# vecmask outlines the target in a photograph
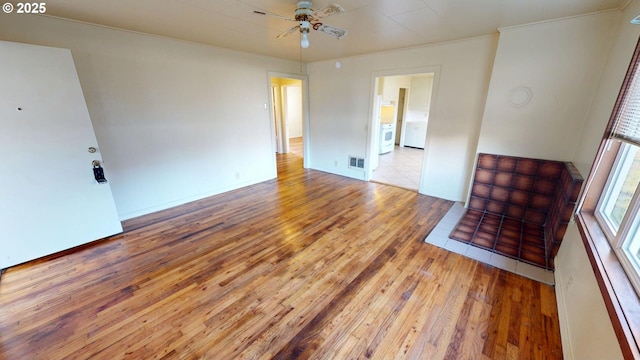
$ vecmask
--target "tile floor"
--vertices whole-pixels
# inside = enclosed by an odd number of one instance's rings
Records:
[[[464,214],[466,210],[461,203],[456,202],[449,211],[426,238],[425,242],[429,243],[448,250],[482,262],[519,275],[550,285],[554,285],[555,281],[553,272],[488,251],[471,245],[465,244],[457,240],[449,239],[449,235],[459,220]]]
[[[405,147],[400,147],[396,145],[394,151],[384,154],[379,155],[379,160],[378,167],[373,172],[372,181],[396,186],[417,191],[419,186],[424,150],[420,149]]]

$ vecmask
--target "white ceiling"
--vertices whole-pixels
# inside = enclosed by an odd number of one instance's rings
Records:
[[[298,32],[277,40],[277,35],[297,24],[278,18],[253,14],[252,10],[262,10],[292,18],[297,0],[52,0],[47,3],[47,15],[71,19],[216,46],[282,58],[310,62],[460,39],[495,33],[498,28],[624,7],[628,0],[334,0],[313,0],[313,8],[317,9],[334,2],[342,6],[346,12],[323,19],[326,24],[346,29],[348,33],[344,38],[337,40],[319,32],[312,31],[309,37],[311,45],[306,49],[300,49]]]

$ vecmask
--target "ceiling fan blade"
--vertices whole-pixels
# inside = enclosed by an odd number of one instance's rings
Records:
[[[300,28],[299,24],[298,26],[293,27],[282,33],[276,36],[278,37],[275,38],[279,39],[288,35],[294,32]]]
[[[318,10],[314,11],[313,15],[311,15],[315,18],[319,19],[337,14],[342,13],[344,12],[344,8],[337,4],[330,4]]]
[[[339,39],[347,34],[346,30],[331,26],[322,24],[323,25],[319,26],[316,30],[324,33],[328,35],[337,39]]]
[[[264,11],[260,10],[253,10],[252,13],[254,14],[267,16],[279,18],[285,20],[292,21],[296,21],[296,20],[292,18],[288,18],[280,15],[269,12]]]

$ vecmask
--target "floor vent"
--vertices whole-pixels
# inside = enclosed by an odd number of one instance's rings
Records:
[[[349,156],[349,168],[362,169],[364,169],[364,162],[365,162],[364,158],[357,157],[353,156]]]

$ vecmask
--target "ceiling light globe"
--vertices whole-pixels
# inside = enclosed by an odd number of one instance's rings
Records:
[[[302,36],[302,38],[300,44],[302,48],[308,48],[309,46],[309,42],[307,34],[303,33]]]

